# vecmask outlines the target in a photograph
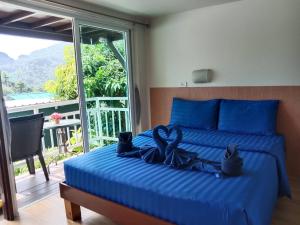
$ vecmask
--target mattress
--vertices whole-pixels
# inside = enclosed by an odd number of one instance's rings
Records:
[[[244,160],[244,176],[218,179],[211,174],[195,171],[187,171],[171,169],[163,165],[153,164],[146,164],[143,160],[134,158],[120,158],[115,155],[116,145],[110,145],[69,160],[64,163],[66,183],[71,186],[106,199],[110,200],[151,215],[179,225],[263,225],[270,224],[274,206],[280,193],[280,188],[284,194],[284,190],[279,180],[281,174],[286,175],[280,166],[280,154],[272,154],[283,149],[284,144],[281,136],[266,137],[258,136],[248,136],[224,133],[201,131],[201,135],[215,135],[215,141],[208,142],[208,138],[201,139],[195,130],[185,129],[183,141],[179,147],[196,152],[202,157],[212,160],[219,160],[223,155],[225,145],[236,143],[242,146],[240,153]],[[151,136],[150,130],[134,138],[134,145],[138,146],[151,145],[155,146]],[[288,183],[284,185],[289,188]],[[255,151],[254,146],[259,150]]]

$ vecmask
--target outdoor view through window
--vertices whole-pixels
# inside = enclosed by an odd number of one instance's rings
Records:
[[[83,137],[80,118],[79,102],[74,45],[70,42],[66,42],[7,35],[0,34],[0,71],[3,91],[9,118],[43,113],[45,120],[43,128],[42,149],[48,170],[54,170],[55,165],[65,159],[83,153]],[[126,59],[125,37],[122,33],[81,25],[81,58],[83,77],[83,88],[85,95],[87,123],[89,143],[89,150],[115,142],[120,131],[130,130],[130,122],[128,96],[128,85]],[[16,160],[14,163],[15,175],[26,174],[30,169],[28,162]],[[41,168],[39,160],[34,159],[35,169]]]
[[[72,51],[72,43],[68,43],[42,39],[38,39],[16,36],[4,35],[0,35],[0,70],[3,89],[7,107],[11,107],[27,105],[45,102],[43,103],[49,102],[55,98],[54,94],[46,84],[51,80],[55,80],[55,74],[59,73],[58,69],[67,64],[66,59],[68,56],[67,50]]]
[[[14,175],[17,192],[16,196],[19,208],[57,191],[58,183],[65,180],[63,167],[65,160],[95,150],[103,150],[103,146],[118,142],[118,133],[132,130],[129,90],[130,58],[130,46],[129,33],[126,29],[116,30],[112,27],[55,14],[49,14],[45,12],[33,9],[6,4],[1,4],[0,11],[1,26],[0,39],[0,82],[10,125],[5,128],[5,133],[9,133],[11,138],[8,153],[13,164]],[[4,195],[0,186],[0,200]]]
[[[78,106],[77,82],[75,66],[74,50],[73,43],[8,35],[0,34],[0,70],[3,92],[9,118],[30,115],[39,113],[43,113],[45,117],[45,122],[43,131],[44,135],[42,142],[46,164],[49,168],[53,164],[65,158],[70,157],[70,154],[64,154],[68,151],[73,152],[82,152],[82,142]],[[59,113],[65,119],[69,119],[70,126],[62,130],[55,129],[55,125],[51,120],[51,115],[56,112]],[[15,175],[20,175],[28,172],[28,167],[23,160],[14,162]],[[39,160],[34,160],[36,170],[41,167]],[[58,134],[58,132],[64,132],[64,134]]]

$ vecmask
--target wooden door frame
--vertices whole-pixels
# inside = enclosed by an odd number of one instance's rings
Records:
[[[2,188],[2,192],[5,196],[1,198],[5,201],[3,207],[4,218],[11,221],[14,220],[17,213],[16,193],[15,186],[15,179],[14,181],[12,162],[9,149],[10,147],[9,137],[10,131],[6,131],[6,129],[9,129],[9,126],[6,126],[4,120],[8,120],[4,102],[2,88],[2,83],[0,78],[0,107],[4,107],[0,109],[0,184]],[[4,131],[7,135],[5,137]],[[7,125],[9,122],[7,121]]]

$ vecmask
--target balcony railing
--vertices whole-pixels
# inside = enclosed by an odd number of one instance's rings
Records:
[[[106,144],[114,142],[117,140],[117,136],[120,131],[124,131],[130,129],[129,110],[127,97],[95,97],[86,99],[87,107],[87,114],[89,138],[89,142],[91,146],[102,146]],[[50,115],[54,112],[58,112],[62,114],[64,119],[80,119],[79,103],[78,100],[71,100],[69,101],[61,101],[16,107],[7,109],[10,117],[24,115],[36,114],[43,112],[45,116],[45,122],[50,121]],[[48,130],[44,130],[44,137],[42,141],[42,145],[46,155],[47,153],[47,149],[52,149],[57,147],[57,142],[55,134],[55,129],[50,129]],[[70,148],[82,145],[81,135],[79,131],[80,125],[71,126],[66,128],[68,141],[72,136],[76,141],[74,143],[69,142]]]
[[[111,142],[112,141],[117,141],[117,133],[130,129],[128,99],[127,97],[98,97],[94,98],[89,98],[86,100],[87,104],[88,129],[89,131],[89,143],[99,142],[102,147],[105,143],[105,141]]]

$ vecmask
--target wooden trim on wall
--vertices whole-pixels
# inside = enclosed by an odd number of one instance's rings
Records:
[[[202,87],[156,88],[151,88],[150,91],[151,117],[151,123],[152,127],[159,124],[168,124],[170,116],[172,101],[173,97],[178,97],[188,99],[215,99],[213,98],[222,99],[247,99],[251,100],[260,99],[278,99],[280,102],[277,119],[277,131],[284,136],[286,141],[287,161],[287,166],[289,175],[296,176],[300,176],[300,169],[299,165],[300,161],[300,146],[299,142],[300,138],[300,86],[270,86],[252,87],[246,86],[248,87]]]

